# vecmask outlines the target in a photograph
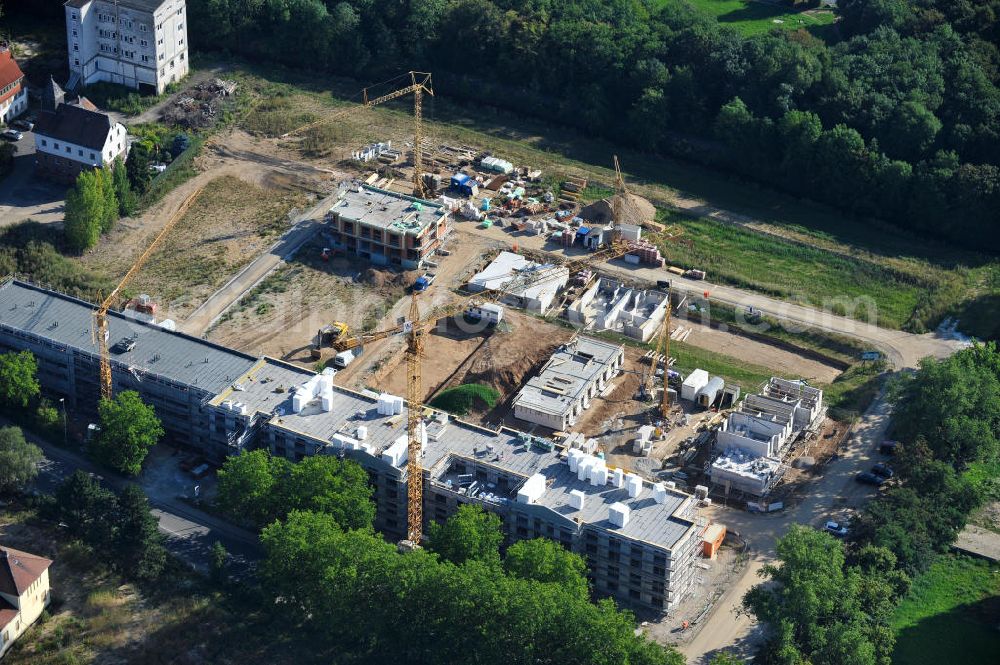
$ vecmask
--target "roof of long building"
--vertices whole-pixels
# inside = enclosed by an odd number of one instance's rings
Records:
[[[149,373],[214,394],[220,393],[257,363],[256,357],[178,332],[172,331],[113,312],[108,312],[109,347],[127,338],[136,340],[132,351],[111,354],[112,362],[122,364],[140,373]],[[97,356],[98,352],[93,333],[93,316],[96,306],[85,301],[16,280],[9,280],[0,285],[0,325],[35,335]]]
[[[574,404],[614,359],[624,346],[582,336],[558,349],[538,374],[530,379],[517,395],[514,404],[535,410],[562,416],[572,409]]]
[[[448,213],[440,204],[369,186],[364,185],[356,189],[348,189],[329,211],[338,215],[344,220],[384,230],[391,233],[416,235]]]

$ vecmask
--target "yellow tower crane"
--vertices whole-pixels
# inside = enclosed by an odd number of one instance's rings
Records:
[[[667,302],[663,322],[657,337],[656,348],[651,363],[650,384],[655,383],[655,374],[659,357],[664,356],[663,390],[660,405],[661,417],[666,418],[670,412],[669,383],[670,333],[669,329],[672,309],[671,300],[671,289],[667,287]],[[616,194],[612,208],[616,228],[624,223],[640,224],[642,220],[638,218],[631,198],[631,194],[625,182],[618,157],[614,154],[615,182]],[[674,225],[659,234],[659,238],[668,242],[674,242],[684,232],[681,227]]]
[[[412,71],[408,72],[411,84],[382,96],[370,98],[366,87],[362,90],[363,100],[360,108],[371,108],[412,93],[414,97],[414,153],[413,195],[422,198],[426,195],[426,190],[423,180],[423,157],[422,144],[423,138],[422,115],[423,94],[434,96],[431,73]],[[355,111],[358,107],[352,106],[327,115],[313,122],[305,124],[282,135],[281,138],[287,138],[330,123]]]
[[[105,399],[111,399],[113,395],[112,375],[108,343],[109,333],[107,316],[110,309],[116,302],[124,288],[131,282],[150,256],[157,248],[163,239],[188,210],[195,199],[203,191],[200,186],[186,198],[178,209],[171,217],[152,242],[133,264],[114,290],[100,304],[94,314],[94,324],[93,329],[94,341],[99,346],[101,397]]]
[[[408,502],[407,547],[420,546],[423,528],[422,497],[423,489],[421,459],[422,387],[421,356],[425,335],[439,320],[461,313],[478,304],[498,301],[509,295],[549,276],[548,271],[519,274],[506,282],[499,288],[484,291],[447,305],[435,308],[421,318],[415,293],[411,300],[408,319],[401,324],[388,329],[358,336],[351,336],[345,327],[340,327],[332,345],[337,351],[342,351],[400,334],[407,335],[406,362],[407,375],[408,443]],[[582,259],[560,264],[572,273],[624,255],[631,250],[631,245],[616,239],[603,248]]]

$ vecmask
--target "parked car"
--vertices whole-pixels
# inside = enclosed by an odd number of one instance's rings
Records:
[[[823,529],[835,537],[842,538],[848,534],[848,528],[846,524],[842,524],[835,521],[827,521]]]
[[[883,463],[879,463],[874,465],[871,472],[880,477],[886,479],[891,479],[894,475],[894,469]]]
[[[0,132],[0,136],[1,136],[5,139],[12,141],[20,141],[23,137],[22,133],[14,129],[7,129]]]
[[[28,132],[32,131],[34,127],[34,123],[28,120],[20,119],[21,120],[16,120],[10,123],[10,126],[15,129]]]
[[[899,444],[895,441],[887,440],[883,441],[879,447],[879,452],[883,454],[890,455],[894,455],[896,452]]]
[[[873,485],[877,487],[884,483],[884,479],[873,473],[869,472],[860,472],[855,477],[856,481],[863,484]]]

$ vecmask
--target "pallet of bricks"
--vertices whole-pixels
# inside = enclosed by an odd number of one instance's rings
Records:
[[[580,177],[572,176],[562,183],[559,201],[566,203],[574,204],[578,202],[582,190],[586,188],[588,179]]]

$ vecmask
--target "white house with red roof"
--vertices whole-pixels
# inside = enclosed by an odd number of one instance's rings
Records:
[[[28,106],[27,90],[24,81],[24,75],[14,58],[7,44],[0,44],[0,121],[8,123],[22,113],[27,110]]]
[[[0,656],[38,619],[51,600],[48,569],[52,563],[51,560],[7,547],[0,546]]]

